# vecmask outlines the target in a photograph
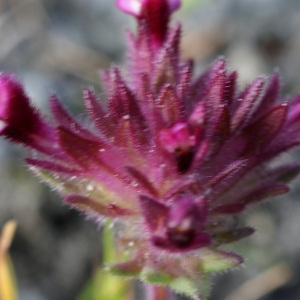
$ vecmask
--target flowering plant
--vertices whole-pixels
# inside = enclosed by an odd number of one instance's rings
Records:
[[[300,171],[300,164],[294,163],[275,164],[275,158],[300,143],[300,97],[296,96],[288,102],[279,96],[279,78],[277,73],[273,74],[267,83],[265,77],[259,77],[240,92],[236,88],[237,73],[227,71],[225,59],[220,58],[201,76],[193,77],[193,61],[181,59],[179,49],[181,28],[179,24],[169,27],[170,16],[180,5],[180,0],[118,0],[117,5],[121,10],[132,15],[137,19],[138,31],[136,36],[128,32],[128,70],[124,77],[116,66],[102,75],[107,91],[107,110],[91,89],[83,90],[84,102],[91,121],[90,126],[84,126],[69,114],[54,95],[49,99],[53,118],[46,118],[32,105],[22,86],[14,75],[3,73],[0,77],[0,134],[12,142],[21,144],[33,152],[33,157],[25,159],[30,169],[63,195],[66,203],[85,212],[89,216],[101,221],[105,219],[113,220],[116,246],[120,254],[120,261],[107,267],[113,274],[140,278],[147,283],[168,286],[195,299],[205,299],[209,294],[211,274],[234,267],[242,263],[243,259],[240,255],[223,250],[222,246],[248,236],[254,232],[253,228],[234,225],[233,218],[251,205],[269,197],[287,193],[289,189],[286,184]]]

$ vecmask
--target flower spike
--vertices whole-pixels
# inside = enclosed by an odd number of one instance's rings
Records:
[[[102,74],[107,93],[107,99],[100,99],[89,88],[82,91],[90,126],[85,126],[73,117],[54,95],[50,98],[51,122],[40,113],[31,103],[23,88],[14,75],[0,73],[0,134],[12,142],[21,144],[34,153],[34,158],[25,159],[31,170],[62,193],[67,204],[97,219],[112,219],[121,229],[121,234],[115,235],[118,248],[125,250],[128,261],[121,261],[109,267],[112,272],[124,276],[139,276],[142,280],[154,284],[164,284],[181,293],[185,293],[195,299],[207,299],[211,273],[223,271],[241,264],[244,260],[239,254],[222,251],[222,245],[235,242],[255,232],[252,227],[233,225],[232,218],[238,218],[248,207],[265,199],[288,193],[288,184],[300,171],[299,162],[273,162],[279,155],[300,144],[300,95],[289,101],[283,101],[279,95],[280,89],[279,75],[275,72],[269,80],[260,76],[241,91],[237,88],[237,72],[228,72],[225,59],[220,57],[199,77],[193,75],[193,61],[185,61],[180,58],[181,25],[169,26],[170,16],[180,5],[180,0],[117,0],[119,9],[136,17],[138,24],[137,35],[129,33],[128,69],[125,75],[115,66]]]

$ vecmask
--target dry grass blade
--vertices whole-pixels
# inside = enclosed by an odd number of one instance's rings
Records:
[[[15,220],[10,220],[3,227],[0,239],[0,263],[7,252],[11,244],[16,228],[17,224]]]
[[[15,280],[13,274],[11,263],[9,257],[7,253],[13,239],[17,224],[15,220],[9,220],[4,226],[0,238],[0,300],[13,300],[17,299],[17,294]]]

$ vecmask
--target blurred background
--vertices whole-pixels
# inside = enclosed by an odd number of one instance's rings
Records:
[[[123,62],[125,47],[124,29],[135,27],[132,18],[119,12],[111,0],[0,0],[0,70],[14,72],[24,84],[34,103],[48,114],[48,97],[55,92],[69,109],[80,118],[84,115],[81,94],[82,87],[92,86],[102,94],[98,71]],[[15,269],[20,300],[96,300],[95,296],[86,292],[86,286],[91,284],[91,279],[102,259],[100,228],[80,214],[62,205],[61,198],[33,176],[26,168],[22,160],[26,153],[18,147],[0,140],[0,226],[13,217],[18,223],[18,228],[10,251]],[[269,74],[278,69],[282,77],[283,94],[289,96],[300,93],[300,0],[182,0],[183,8],[173,18],[183,22],[183,37],[182,46],[183,56],[195,58],[197,71],[202,72],[217,56],[224,55],[231,70],[238,69],[240,76],[240,88],[261,74]],[[243,221],[257,229],[256,235],[234,246],[236,251],[243,253],[246,259],[245,266],[224,274],[215,275],[212,300],[267,300],[300,300],[300,178],[292,183],[292,191],[288,196],[277,198],[251,210],[245,215]],[[99,300],[114,300],[108,296]],[[300,158],[296,152],[290,155]]]

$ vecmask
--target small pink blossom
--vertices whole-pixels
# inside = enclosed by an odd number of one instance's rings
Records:
[[[154,2],[158,3],[162,1],[152,0],[117,0],[116,2],[119,9],[126,13],[130,14],[136,17],[141,17],[142,13],[144,7],[147,6],[148,2]],[[176,10],[180,7],[180,0],[167,0],[168,8],[170,13]]]

